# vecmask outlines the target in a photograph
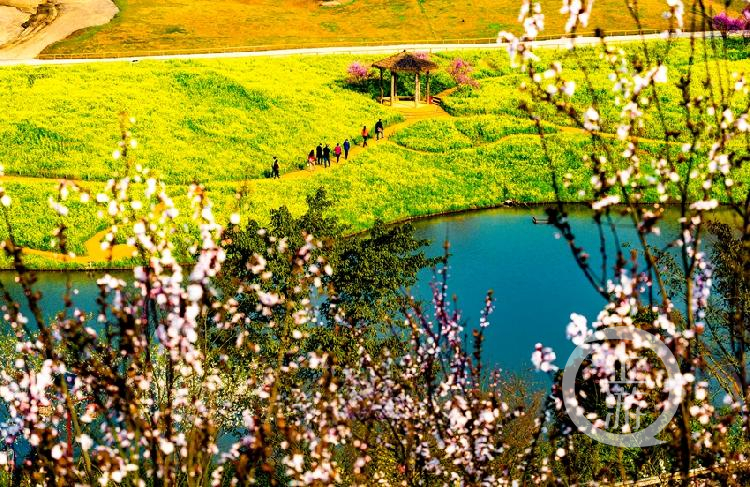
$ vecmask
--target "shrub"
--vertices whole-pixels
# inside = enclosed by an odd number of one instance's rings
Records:
[[[713,17],[712,21],[714,29],[722,31],[734,31],[745,30],[747,26],[747,19],[739,17],[737,18],[729,17],[726,12],[722,12]]]
[[[475,88],[479,87],[478,82],[472,78],[473,67],[466,61],[460,58],[455,58],[448,69],[449,73],[458,86],[470,86]]]
[[[358,85],[362,85],[370,78],[370,74],[369,67],[358,61],[353,61],[347,69],[347,82],[351,84]]]

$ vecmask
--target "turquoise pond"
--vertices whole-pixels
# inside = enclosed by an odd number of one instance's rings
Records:
[[[565,241],[558,237],[556,229],[549,225],[534,225],[531,216],[544,217],[543,209],[501,209],[469,212],[455,215],[425,219],[414,222],[417,235],[432,241],[428,253],[433,256],[442,255],[445,238],[450,241],[449,293],[456,295],[468,328],[476,326],[487,290],[494,290],[496,308],[486,333],[484,358],[492,365],[516,372],[523,372],[531,369],[530,356],[537,341],[553,347],[562,361],[573,348],[564,337],[571,312],[585,314],[591,321],[605,303],[587,281],[575,263]],[[70,278],[77,293],[74,300],[80,308],[89,311],[96,309],[96,277],[102,273],[72,272],[40,272],[37,287],[42,293],[44,311],[50,316],[60,309],[66,282]],[[594,265],[599,266],[599,235],[588,211],[575,209],[570,216],[578,241],[590,253]],[[653,237],[651,244],[662,247],[677,234],[675,219],[661,224],[662,237]],[[620,217],[614,221],[623,246],[634,241],[635,233],[627,219]],[[421,273],[419,285],[412,291],[416,296],[427,300],[431,298],[429,285],[433,271],[426,270]],[[13,272],[0,272],[0,281],[10,284],[13,294],[21,296],[20,290],[13,282]],[[610,237],[606,245],[612,252],[615,244]],[[126,280],[128,272],[117,272]]]
[[[494,366],[519,374],[532,369],[530,358],[537,342],[555,348],[559,363],[564,364],[574,347],[566,340],[565,332],[571,312],[586,315],[591,323],[606,303],[594,289],[576,263],[566,242],[552,225],[533,224],[532,217],[545,218],[544,208],[534,209],[501,209],[476,211],[414,222],[418,235],[432,242],[430,253],[434,256],[444,254],[443,243],[446,239],[450,242],[448,283],[450,295],[455,295],[468,328],[476,327],[488,290],[493,290],[496,307],[485,332],[484,359]],[[569,208],[571,225],[578,244],[589,253],[592,267],[600,274],[601,264],[599,231],[592,219],[591,210]],[[660,224],[661,235],[649,237],[648,244],[663,249],[678,233],[677,214],[671,215]],[[628,247],[638,239],[631,220],[627,217],[612,217],[621,247]],[[414,295],[430,298],[429,283],[434,274],[424,270]],[[609,252],[608,275],[612,277],[612,266],[617,244],[607,230],[605,247]]]

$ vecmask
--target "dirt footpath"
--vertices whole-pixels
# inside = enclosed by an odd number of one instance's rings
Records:
[[[17,28],[12,26],[19,20],[21,24],[28,19],[28,15],[13,7],[0,7],[0,59],[30,59],[34,58],[49,45],[66,38],[76,31],[89,27],[106,24],[118,13],[118,9],[111,0],[62,0],[59,5],[59,9],[55,18],[50,24],[38,27],[30,32],[17,32]],[[12,36],[12,40],[4,40],[3,35]]]

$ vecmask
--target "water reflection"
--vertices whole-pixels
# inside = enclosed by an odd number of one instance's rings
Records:
[[[508,370],[523,371],[530,367],[530,355],[536,342],[542,342],[558,350],[558,357],[565,357],[573,349],[565,338],[565,328],[572,311],[586,315],[590,320],[596,317],[604,302],[587,281],[573,259],[567,245],[553,226],[532,224],[532,216],[544,217],[542,209],[496,209],[427,219],[415,222],[417,236],[431,240],[429,255],[442,255],[444,240],[449,239],[451,252],[449,279],[450,292],[455,294],[468,324],[474,325],[484,304],[485,293],[492,288],[496,299],[496,310],[486,337],[485,357],[491,364]],[[95,312],[98,289],[95,281],[104,271],[89,272],[39,272],[36,287],[43,295],[42,304],[45,317],[51,317],[62,308],[66,284],[69,278],[74,290],[74,300],[79,308],[87,312]],[[592,223],[590,211],[573,209],[570,218],[578,242],[591,255],[591,266],[599,272],[601,263],[598,228]],[[677,213],[673,211],[661,225],[661,236],[649,236],[649,244],[664,248],[678,233]],[[618,216],[613,221],[622,246],[627,247],[636,242],[636,233],[628,217]],[[9,271],[1,271],[0,279],[23,304],[24,313],[29,312],[19,285],[14,283],[15,274]],[[428,286],[433,274],[429,269],[421,273],[419,285],[413,291],[417,297],[428,300],[432,297]],[[617,243],[607,234],[607,249],[613,256]],[[129,281],[131,272],[117,271],[109,273]]]

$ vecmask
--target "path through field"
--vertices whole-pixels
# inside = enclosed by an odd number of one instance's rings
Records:
[[[403,102],[393,108],[405,117],[405,121],[384,127],[384,138],[380,141],[376,141],[373,127],[368,127],[371,137],[368,142],[368,146],[372,146],[385,141],[396,132],[422,120],[451,117],[450,115],[438,105],[434,104],[430,105],[422,105],[418,108],[414,108],[412,103]],[[342,152],[342,157],[338,165],[333,158],[331,168],[323,168],[323,166],[318,165],[302,170],[285,173],[282,177],[286,179],[296,179],[306,177],[322,171],[332,171],[350,161],[344,160]],[[359,154],[365,150],[361,145],[353,145],[349,154],[349,160],[355,159]],[[452,90],[447,90],[438,96],[446,97]]]
[[[92,264],[102,264],[132,257],[136,254],[136,249],[131,246],[120,244],[102,247],[102,243],[109,231],[105,230],[97,233],[84,243],[86,255],[66,255],[55,252],[24,248],[23,253],[44,257],[59,262],[87,265]],[[371,137],[368,146],[394,143],[389,140],[393,134],[423,120],[452,117],[438,104],[422,104],[418,108],[413,106],[413,102],[401,102],[392,108],[405,117],[405,121],[384,127],[384,137],[380,142]],[[302,170],[295,170],[282,174],[282,179],[296,179],[305,178],[328,171],[335,171],[354,160],[362,153],[367,150],[360,145],[353,145],[348,160],[342,158],[338,164],[333,160],[330,168],[318,165]],[[23,176],[5,175],[0,177],[0,182],[13,183],[35,183],[44,182],[58,185],[64,178],[50,178]],[[581,128],[555,126],[562,133],[586,135],[587,131]],[[649,143],[664,143],[664,140],[658,140],[636,137],[633,141]],[[443,99],[450,95],[456,88],[452,88],[439,93],[436,98]],[[498,144],[518,134],[509,134],[491,143],[491,145]],[[617,138],[615,134],[599,133],[601,137],[607,139]],[[399,145],[402,150],[413,150],[404,147]],[[475,146],[464,150],[476,149]],[[237,181],[238,186],[244,181]],[[372,135],[372,127],[368,127]]]
[[[102,244],[109,230],[105,230],[99,232],[84,243],[86,254],[82,256],[68,255],[49,251],[45,251],[27,248],[22,248],[23,254],[41,256],[58,262],[82,264],[82,265],[107,263],[130,258],[137,255],[137,251],[134,247],[123,244],[119,244],[102,248]]]

